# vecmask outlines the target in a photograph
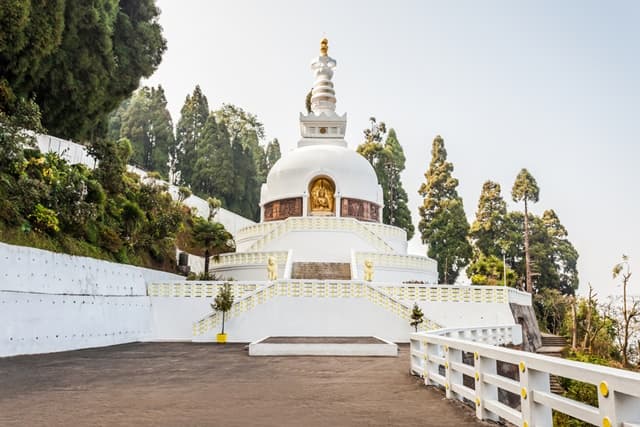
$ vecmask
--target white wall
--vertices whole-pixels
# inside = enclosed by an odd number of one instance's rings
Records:
[[[277,239],[266,244],[263,251],[286,251],[293,248],[293,262],[336,262],[351,263],[351,249],[357,252],[377,251],[375,247],[358,236],[354,233],[337,231],[316,231],[311,230],[307,231],[292,231],[284,234]]]
[[[407,321],[364,298],[333,298],[275,297],[250,310],[226,321],[225,328],[230,342],[250,342],[269,336],[377,336],[395,342],[408,342],[411,328]],[[211,312],[210,304],[213,299],[197,298],[151,297],[156,339],[191,340],[193,323]],[[210,341],[215,340],[215,335],[220,331],[215,329],[197,338]]]
[[[513,316],[508,303],[490,303],[484,302],[480,303],[470,302],[418,302],[418,304],[423,311],[425,316],[446,328],[479,326],[505,325],[515,323]],[[413,306],[414,301],[408,301],[400,300],[409,306]]]
[[[44,135],[36,134],[36,144],[39,150],[44,153],[49,152],[54,152],[71,164],[83,164],[90,168],[96,167],[97,163],[96,159],[91,156],[87,153],[86,147],[76,143],[49,135]]]
[[[139,341],[151,335],[150,301],[147,296],[110,296],[26,293],[0,290],[0,357],[21,354],[43,353],[111,345]]]
[[[72,256],[32,248],[0,244],[0,356],[50,352],[109,345],[142,340],[151,334],[152,328],[150,302],[146,294],[146,281],[169,281],[183,279],[178,275],[83,257]]]

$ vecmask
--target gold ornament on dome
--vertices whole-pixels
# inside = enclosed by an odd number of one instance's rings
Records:
[[[330,213],[334,212],[334,199],[335,187],[329,179],[325,178],[318,178],[310,185],[310,205],[312,213]]]
[[[320,51],[321,55],[323,56],[327,56],[328,54],[328,40],[327,38],[323,38],[321,41],[320,46],[321,44]]]

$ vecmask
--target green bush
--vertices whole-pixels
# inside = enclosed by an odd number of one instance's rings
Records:
[[[35,207],[34,212],[30,216],[31,221],[35,228],[40,231],[49,233],[54,234],[60,231],[58,218],[56,212],[50,209],[49,209],[38,203]]]

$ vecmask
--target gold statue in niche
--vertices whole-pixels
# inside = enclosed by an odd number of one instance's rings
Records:
[[[334,212],[334,199],[335,187],[331,181],[327,178],[318,178],[310,185],[310,209],[312,213],[330,213]]]

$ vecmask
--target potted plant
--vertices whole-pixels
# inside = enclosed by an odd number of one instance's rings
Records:
[[[213,304],[211,304],[212,308],[217,312],[222,312],[222,328],[221,333],[217,334],[216,338],[218,343],[226,343],[227,335],[224,330],[225,324],[225,315],[231,308],[233,304],[234,299],[233,295],[231,291],[231,286],[229,283],[225,283],[219,291],[215,299]]]

